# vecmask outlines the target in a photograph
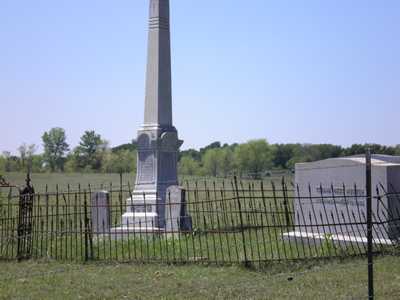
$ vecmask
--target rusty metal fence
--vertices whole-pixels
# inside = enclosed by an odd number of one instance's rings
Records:
[[[366,234],[365,196],[336,196],[332,186],[332,196],[327,203],[326,196],[312,196],[283,181],[277,183],[263,181],[236,181],[221,180],[212,182],[184,182],[187,211],[192,219],[192,230],[155,230],[151,223],[137,224],[143,230],[131,230],[122,235],[116,235],[112,228],[124,226],[121,216],[127,211],[128,205],[126,199],[130,198],[133,187],[102,187],[108,194],[109,214],[107,222],[92,215],[97,211],[95,199],[96,192],[90,187],[51,192],[35,193],[32,187],[16,195],[11,188],[4,189],[0,201],[0,259],[48,258],[58,260],[84,261],[91,260],[153,262],[172,263],[241,264],[262,266],[272,261],[311,259],[365,255],[367,251]],[[379,210],[373,214],[374,253],[382,253],[396,249],[399,236],[399,212],[388,208],[387,201],[400,201],[400,194],[383,192],[374,198]]]

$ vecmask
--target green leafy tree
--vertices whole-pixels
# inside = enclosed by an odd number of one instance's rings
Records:
[[[266,140],[252,140],[247,143],[239,145],[235,149],[235,161],[238,168],[241,174],[247,174],[254,178],[259,178],[262,172],[273,166],[273,152],[272,147],[268,144]]]
[[[230,174],[233,173],[234,167],[234,154],[233,150],[229,147],[225,147],[218,150],[218,168],[220,175],[226,177]]]
[[[16,156],[11,155],[11,152],[7,151],[3,151],[3,159],[4,167],[3,167],[5,172],[16,172],[20,171],[20,165],[19,158]]]
[[[107,142],[101,138],[101,135],[97,134],[93,131],[87,131],[81,136],[79,146],[75,149],[74,158],[76,162],[77,167],[81,169],[94,170],[100,171],[103,157],[107,148]]]
[[[187,149],[189,150],[184,150],[179,152],[179,160],[183,157],[188,157],[188,156],[197,161],[197,162],[201,162],[202,158],[202,156],[201,152],[194,149]]]
[[[136,151],[125,150],[121,150],[116,152],[107,151],[104,157],[104,163],[103,161],[102,171],[106,173],[128,173],[136,171],[137,155]]]
[[[0,174],[3,174],[5,171],[6,160],[5,159],[1,154],[0,157]]]
[[[10,172],[11,170],[11,166],[10,161],[11,153],[8,151],[3,151],[2,155],[4,164],[3,169],[4,167],[4,172]]]
[[[138,140],[134,139],[130,142],[132,143],[128,143],[117,146],[111,149],[113,153],[114,152],[118,152],[122,150],[127,150],[132,151],[132,152],[137,150],[137,141]]]
[[[69,146],[66,141],[66,135],[64,129],[58,127],[52,128],[49,132],[45,132],[42,137],[43,144],[44,148],[44,158],[50,169],[53,172],[57,170],[63,170],[64,165],[65,161],[65,153],[69,150]]]
[[[217,149],[221,148],[221,143],[219,141],[215,141],[217,142],[214,142],[210,144],[205,147],[200,149],[200,154],[203,155],[209,150],[213,149]]]
[[[288,163],[293,156],[295,151],[295,148],[299,145],[293,144],[276,144],[274,149],[273,156],[273,162],[275,167],[280,168],[288,168]]]
[[[400,156],[400,145],[396,145],[395,148],[395,155]]]
[[[191,157],[192,156],[186,155],[188,156],[184,156],[180,159],[178,167],[179,169],[179,173],[183,175],[188,175],[190,176],[199,175],[200,169],[200,163],[196,160]]]
[[[43,167],[45,163],[44,155],[40,154],[36,155],[32,155],[31,158],[30,162],[27,163],[30,163],[30,168],[31,172],[36,173],[38,173],[44,171],[44,169]]]
[[[212,149],[207,150],[203,156],[203,167],[206,174],[214,177],[218,175],[220,163],[219,160],[220,158],[219,154],[219,150],[215,148],[210,148]]]
[[[26,167],[29,171],[31,169],[32,165],[32,158],[37,149],[35,144],[28,145],[25,143],[23,143],[19,148],[18,146],[18,150],[20,154],[21,170],[24,170]]]

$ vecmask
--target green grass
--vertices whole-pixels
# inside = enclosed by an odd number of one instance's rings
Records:
[[[32,184],[35,188],[36,192],[44,192],[47,184],[49,191],[55,191],[56,185],[58,185],[60,191],[66,191],[69,184],[72,189],[77,189],[79,184],[83,188],[87,188],[89,184],[94,188],[100,188],[102,185],[107,187],[111,184],[114,186],[120,186],[120,174],[87,173],[35,173],[31,175]],[[20,186],[24,186],[25,182],[26,174],[13,172],[15,173],[5,173],[4,176],[10,183]],[[131,187],[135,180],[135,174],[123,174],[123,184],[127,185],[129,181]]]
[[[274,264],[264,272],[256,272],[237,266],[230,267],[174,266],[151,264],[147,265],[117,264],[69,264],[50,261],[29,261],[20,263],[10,262],[0,262],[0,299],[7,299],[328,299],[366,299],[367,291],[367,269],[365,258],[342,261],[321,261],[310,264]],[[377,299],[399,299],[400,295],[400,257],[378,257],[375,262],[375,290]]]
[[[47,184],[49,191],[55,191],[56,185],[58,185],[60,191],[66,191],[69,184],[72,189],[76,189],[80,183],[82,188],[86,188],[89,184],[94,188],[98,188],[102,186],[109,187],[111,183],[114,186],[120,186],[120,175],[113,173],[109,174],[97,173],[33,173],[31,176],[32,182],[37,192],[44,192]],[[10,183],[20,186],[24,186],[25,182],[26,174],[17,172],[12,172],[10,173],[5,173],[4,176]],[[204,177],[200,177],[180,176],[180,180],[184,185],[188,179],[192,183],[198,180],[199,187],[203,186],[205,179]],[[123,174],[123,185],[128,186],[128,182],[132,188],[135,181],[135,174],[131,173],[127,173]],[[280,183],[281,177],[269,177],[265,178],[265,182],[275,181],[276,183]],[[218,187],[220,187],[223,180],[215,178]],[[255,182],[252,180],[243,180],[244,184]],[[290,182],[293,177],[289,174],[286,181]],[[225,180],[229,188],[230,180]],[[208,177],[207,181],[210,181]]]

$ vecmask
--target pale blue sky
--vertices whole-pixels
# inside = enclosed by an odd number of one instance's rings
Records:
[[[185,142],[184,148],[203,146],[215,140],[230,143],[265,137],[270,143],[331,143],[345,145],[368,142],[387,144],[400,144],[399,129],[400,97],[400,1],[344,0],[272,0],[171,0],[174,122]],[[41,144],[41,136],[44,131],[56,126],[65,128],[70,145],[75,147],[84,130],[94,129],[115,145],[130,141],[143,121],[144,84],[146,56],[148,0],[0,0],[0,96],[1,110],[0,150],[14,151],[23,142]]]

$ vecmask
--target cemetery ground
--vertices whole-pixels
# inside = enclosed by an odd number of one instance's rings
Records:
[[[318,259],[267,263],[260,268],[248,268],[234,263],[221,266],[206,262],[200,265],[184,262],[176,265],[151,263],[119,263],[96,260],[85,262],[75,262],[57,261],[51,258],[40,258],[19,263],[15,261],[0,261],[0,298],[61,299],[92,298],[96,299],[133,298],[178,298],[185,299],[190,298],[295,299],[364,299],[367,291],[367,270],[365,257]],[[42,191],[47,183],[51,191],[57,183],[62,191],[68,182],[74,188],[78,183],[83,187],[89,184],[95,188],[109,185],[118,186],[120,182],[119,174],[33,174],[32,179],[36,189]],[[377,256],[375,266],[375,286],[377,298],[396,299],[400,298],[400,270],[396,267],[400,261],[400,257],[394,251],[391,255]],[[6,174],[7,180],[23,186],[25,174]],[[128,180],[133,181],[134,175],[123,174],[123,184]],[[268,178],[279,182],[280,177]],[[210,244],[214,241],[210,239]]]
[[[188,265],[176,266],[149,264],[107,264],[101,263],[69,264],[52,261],[36,260],[21,262],[0,262],[0,299],[7,299],[366,299],[367,285],[366,258],[355,258],[342,261],[335,260],[292,264],[277,263],[262,271],[254,271],[239,266],[225,267]],[[398,266],[400,258],[394,256],[376,257],[375,270],[376,299],[400,299],[400,270]]]

